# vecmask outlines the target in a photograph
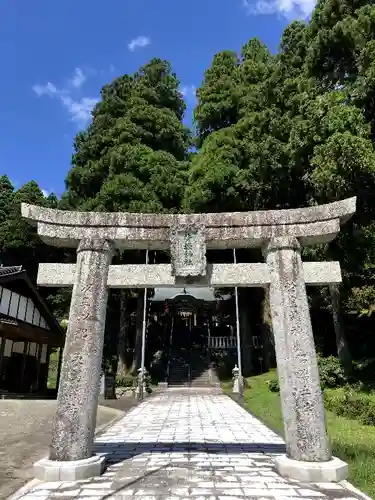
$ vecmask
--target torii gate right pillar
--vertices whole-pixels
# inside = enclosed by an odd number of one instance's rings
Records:
[[[269,295],[272,322],[274,334],[278,376],[279,381],[286,447],[286,455],[276,458],[276,469],[282,475],[303,481],[316,482],[340,481],[347,478],[348,468],[346,463],[332,456],[330,443],[326,429],[324,402],[320,382],[315,346],[299,244],[298,239],[291,237],[281,237],[272,239],[264,250],[267,265],[270,275]]]
[[[310,316],[299,243],[296,238],[283,237],[272,240],[265,250],[266,260],[270,274],[270,285],[269,292],[272,322],[274,333],[278,375],[287,451],[287,456],[295,461],[323,462],[331,460],[331,449],[326,431],[324,405],[320,384],[316,353]]]

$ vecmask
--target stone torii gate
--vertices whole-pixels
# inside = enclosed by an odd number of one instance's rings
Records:
[[[301,246],[328,242],[334,239],[343,224],[355,213],[356,199],[351,198],[330,204],[299,209],[228,213],[167,215],[120,213],[87,213],[63,211],[22,204],[22,215],[37,226],[37,233],[49,245],[77,248],[77,264],[39,264],[38,284],[52,287],[73,286],[68,328],[63,358],[50,456],[36,463],[34,469],[36,477],[43,480],[75,480],[102,473],[105,458],[92,454],[98,400],[108,288],[181,287],[187,285],[221,287],[247,286],[268,287],[275,344],[287,454],[276,459],[276,467],[280,474],[307,481],[340,481],[347,476],[347,465],[332,456],[326,429],[322,392],[320,386],[316,354],[305,285],[326,285],[342,281],[339,262],[302,262],[300,252]],[[130,249],[171,249],[171,264],[152,265],[110,265],[115,248]],[[243,264],[210,264],[206,262],[206,249],[262,247],[265,263]]]

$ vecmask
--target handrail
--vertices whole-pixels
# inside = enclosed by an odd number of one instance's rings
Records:
[[[207,339],[208,347],[214,349],[225,349],[236,348],[237,346],[237,341],[236,337],[222,336],[218,337],[212,336]]]
[[[168,356],[167,370],[166,373],[166,382],[170,381],[169,380],[170,372],[170,363],[171,349]]]
[[[169,380],[170,374],[170,369],[172,350],[173,337],[174,323],[174,318],[172,315],[171,321],[171,325],[169,339],[169,351],[168,356],[167,371],[166,375],[167,375],[166,381],[168,384]]]

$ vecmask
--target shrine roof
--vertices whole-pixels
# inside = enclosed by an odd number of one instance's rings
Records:
[[[22,266],[1,266],[0,269],[0,280],[3,278],[12,276],[17,276],[21,274],[25,273],[25,271]]]
[[[154,302],[169,300],[173,300],[180,296],[184,297],[194,297],[195,299],[212,302],[216,300],[213,288],[203,287],[196,287],[176,288],[169,287],[161,288],[155,287],[155,293],[151,300]],[[183,291],[186,290],[186,292]]]

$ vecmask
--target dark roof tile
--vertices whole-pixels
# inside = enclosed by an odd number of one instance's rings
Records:
[[[22,266],[0,266],[0,277],[14,275],[21,273],[23,270]]]

